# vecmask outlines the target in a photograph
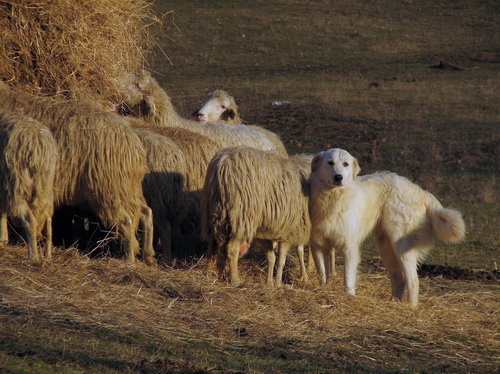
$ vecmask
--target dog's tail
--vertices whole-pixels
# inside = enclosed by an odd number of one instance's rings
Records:
[[[428,193],[429,197],[428,202],[428,213],[431,220],[432,227],[436,237],[446,242],[454,243],[460,241],[464,238],[466,229],[461,213],[456,210],[443,208],[434,196]]]

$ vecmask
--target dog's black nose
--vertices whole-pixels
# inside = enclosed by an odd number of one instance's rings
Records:
[[[337,182],[341,182],[343,179],[343,175],[339,174],[336,174],[334,177],[334,181]]]

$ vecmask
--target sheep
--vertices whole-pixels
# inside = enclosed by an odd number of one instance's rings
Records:
[[[209,271],[213,265],[215,252],[219,253],[217,264],[219,275],[223,273],[226,261],[229,257],[230,280],[233,285],[239,284],[238,265],[238,256],[246,252],[249,243],[256,239],[279,241],[279,256],[275,284],[279,288],[282,281],[282,274],[288,250],[292,245],[302,245],[308,242],[310,230],[310,223],[308,211],[307,188],[306,176],[293,160],[281,157],[271,152],[263,151],[248,147],[231,147],[218,152],[209,165],[205,182],[202,192],[202,237],[209,242]],[[272,276],[274,261],[274,251],[267,251],[268,269],[267,284],[272,283]]]
[[[199,237],[201,213],[200,208],[200,195],[204,181],[208,164],[217,151],[217,147],[214,142],[202,135],[180,128],[171,128],[148,125],[141,120],[133,117],[125,117],[134,129],[146,130],[170,141],[176,144],[178,150],[167,147],[169,152],[173,152],[182,156],[183,160],[175,165],[166,161],[166,159],[173,161],[177,159],[174,155],[161,157],[164,161],[158,161],[159,157],[155,157],[152,152],[147,152],[156,158],[156,163],[163,163],[170,171],[175,170],[177,174],[182,175],[185,181],[185,191],[181,198],[162,198],[163,206],[152,206],[160,197],[157,192],[159,189],[164,190],[168,181],[164,178],[157,178],[151,181],[159,183],[158,188],[150,187],[145,193],[148,202],[153,210],[155,233],[162,229],[156,228],[157,223],[164,227],[165,217],[170,217],[167,223],[173,220],[174,224],[171,238],[178,252],[186,252],[198,249],[200,242]],[[171,212],[178,210],[182,206],[181,215],[174,219]],[[174,186],[177,190],[180,186]],[[162,146],[160,141],[158,147]],[[159,218],[162,214],[164,218]]]
[[[7,215],[6,213],[2,213],[1,215],[0,213],[0,245],[4,245],[8,244],[8,226]]]
[[[203,105],[198,109],[194,111],[192,115],[199,122],[203,123],[220,121],[224,121],[228,124],[235,125],[243,123],[235,98],[223,90],[218,89],[209,93]],[[291,157],[303,167],[303,172],[308,175],[310,171],[310,163],[312,159],[312,155],[297,155]],[[304,246],[302,245],[297,247],[298,256],[301,264],[301,280],[308,280],[307,272],[302,267],[304,265],[303,256]],[[312,252],[308,251],[308,270],[312,271],[313,261]],[[274,142],[278,144],[282,142],[277,135],[273,133],[274,137]],[[248,125],[258,130],[264,130],[257,125]],[[277,243],[273,242],[273,249],[277,249]]]
[[[114,113],[103,111],[89,104],[39,97],[20,91],[9,89],[3,84],[0,88],[0,109],[7,111],[21,111],[48,127],[57,142],[61,161],[56,173],[55,186],[55,206],[86,204],[100,219],[108,227],[116,226],[125,254],[125,258],[128,263],[134,262],[135,254],[139,252],[139,244],[135,235],[140,222],[143,228],[142,257],[147,264],[155,264],[152,233],[153,233],[152,213],[143,196],[141,183],[146,173],[146,155],[140,140],[124,118]]]
[[[182,118],[175,110],[167,94],[148,71],[125,78],[123,103],[117,108],[118,112],[124,115],[129,115],[141,118],[147,123],[164,127],[180,127],[203,135],[214,141],[220,149],[240,145],[254,147],[258,149],[272,151],[284,157],[288,156],[286,149],[277,135],[265,129],[259,127],[239,126],[232,126],[223,122],[207,123],[202,123]]]
[[[225,91],[219,89],[209,93],[201,107],[193,112],[192,115],[199,122],[214,122],[222,120],[229,124],[240,124],[243,122],[240,116],[237,104],[234,97],[230,95]]]
[[[240,125],[246,122],[240,117],[238,106],[234,97],[230,95],[224,90],[216,90],[210,93],[209,93],[204,103],[200,109],[194,111],[193,115],[198,122],[206,124],[221,121],[231,125]],[[267,130],[259,125],[252,124],[246,126],[259,132],[266,136],[274,145],[276,149],[283,150],[284,146],[279,136],[271,131]],[[286,152],[280,151],[281,156],[286,157]]]
[[[20,114],[5,113],[1,111],[0,118],[0,205],[1,225],[0,240],[8,242],[7,215],[18,221],[24,226],[28,247],[28,257],[32,260],[39,260],[39,254],[37,245],[42,234],[45,238],[44,254],[47,259],[51,257],[52,241],[52,217],[54,209],[54,179],[59,160],[59,155],[56,143],[51,133],[47,128],[35,120]]]
[[[143,128],[135,128],[134,131],[141,140],[147,154],[147,172],[142,182],[143,192],[147,202],[152,211],[155,236],[159,237],[164,258],[170,260],[172,254],[171,243],[172,229],[176,229],[177,225],[184,215],[186,208],[183,203],[185,187],[185,181],[184,174],[187,168],[184,154],[178,146],[170,139]]]
[[[216,143],[203,135],[187,130],[180,128],[165,127],[148,125],[142,121],[127,117],[133,128],[145,129],[157,134],[168,138],[180,148],[185,158],[186,164],[186,168],[183,172],[186,184],[187,191],[196,191],[202,189],[205,178],[207,168],[210,161],[219,149]]]

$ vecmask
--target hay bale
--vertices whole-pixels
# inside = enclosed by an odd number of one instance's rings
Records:
[[[118,79],[128,72],[137,70],[144,65],[144,58],[150,38],[147,24],[151,24],[155,19],[151,9],[151,2],[143,0],[89,0],[85,1],[73,0],[62,1],[40,0],[8,0],[0,2],[0,37],[2,41],[0,52],[0,79],[12,85],[35,94],[84,99],[101,102],[110,101],[116,103],[119,98]]]

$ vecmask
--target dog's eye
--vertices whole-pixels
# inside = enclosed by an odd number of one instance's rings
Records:
[[[334,162],[331,160],[327,162],[329,165],[334,165]]]
[[[222,110],[223,109],[226,109],[226,106],[225,105],[221,105]]]
[[[343,165],[344,167],[348,167],[349,165],[349,163],[348,162],[344,162]]]

